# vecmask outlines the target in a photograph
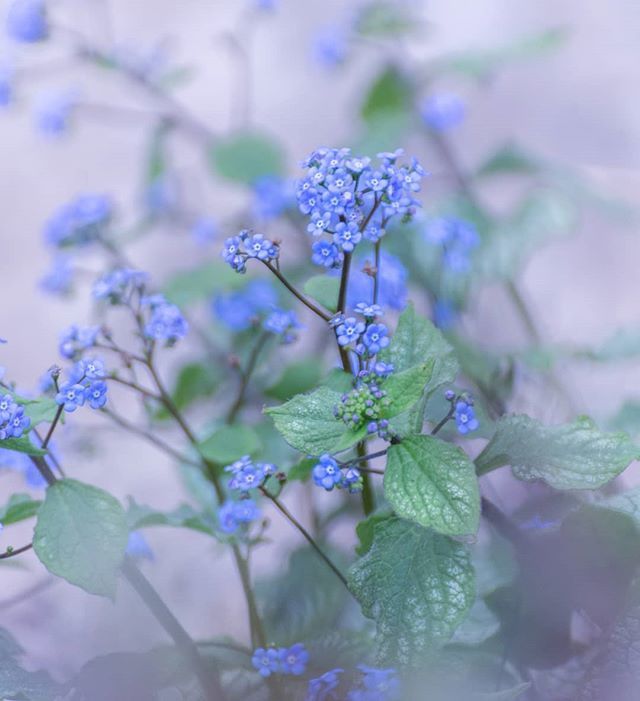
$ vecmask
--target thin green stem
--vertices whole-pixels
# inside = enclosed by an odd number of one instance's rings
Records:
[[[375,244],[374,248],[375,262],[374,282],[373,297],[373,304],[378,304],[380,283],[380,276],[381,254],[381,238]]]
[[[64,405],[58,405],[55,416],[42,443],[42,449],[46,451],[51,438],[62,415],[64,409]]]
[[[434,436],[452,419],[455,413],[455,408],[453,402],[448,413],[436,425],[431,431],[431,435]]]
[[[295,288],[281,272],[277,268],[267,261],[262,261],[263,263],[280,281],[299,301],[325,321],[329,321],[332,317],[331,314],[323,310]]]
[[[4,553],[0,554],[0,560],[7,559],[17,556],[32,549],[33,545],[34,544],[30,543],[26,545],[19,548],[14,548],[8,547]]]
[[[362,471],[362,489],[361,496],[364,514],[368,517],[375,509],[375,496],[369,475],[369,470],[366,455],[366,444],[362,442],[357,445],[359,467]]]

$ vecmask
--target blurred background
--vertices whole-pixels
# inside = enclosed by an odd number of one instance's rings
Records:
[[[131,259],[161,283],[207,259],[216,260],[222,239],[243,226],[253,194],[211,170],[199,133],[200,123],[220,138],[242,129],[266,135],[280,146],[289,178],[300,175],[299,163],[314,147],[369,144],[375,128],[362,106],[389,65],[395,86],[404,75],[414,82],[419,104],[435,90],[460,97],[466,117],[446,136],[461,171],[472,174],[506,147],[517,147],[521,166],[503,166],[476,184],[485,205],[497,213],[508,212],[524,188],[519,173],[562,191],[560,210],[554,203],[552,227],[544,218],[531,223],[536,246],[511,241],[517,261],[517,287],[538,333],[537,352],[516,366],[520,384],[513,407],[552,423],[586,412],[607,426],[627,421],[640,404],[640,313],[635,286],[640,249],[635,203],[640,185],[639,6],[630,0],[542,0],[532,3],[486,0],[460,4],[436,0],[393,3],[417,19],[407,32],[350,36],[353,18],[364,3],[346,1],[253,3],[249,0],[59,0],[50,4],[56,22],[50,41],[32,48],[3,39],[2,60],[16,75],[11,101],[0,113],[2,219],[0,269],[4,294],[0,323],[0,364],[21,389],[35,391],[40,375],[56,361],[60,330],[96,318],[87,292],[64,298],[43,292],[41,281],[51,266],[51,253],[43,243],[43,224],[59,206],[81,192],[104,192],[114,198],[123,230],[134,230],[142,211],[163,209],[167,199],[179,198],[181,211],[216,222],[216,234],[203,242],[194,238],[192,220],[157,216],[151,236],[138,237],[127,249]],[[64,678],[97,653],[146,648],[165,638],[123,583],[116,603],[87,595],[58,579],[53,584],[33,553],[1,567],[0,618],[28,651],[27,663]],[[191,533],[162,528],[147,535],[156,558],[143,566],[194,637],[246,633],[245,613],[232,566],[222,547]],[[65,429],[58,438],[74,476],[161,509],[172,509],[186,497],[183,484],[167,457],[93,416],[86,416],[82,430]],[[175,133],[161,145],[169,166],[163,192],[153,191],[148,166],[158,142],[156,112],[170,104],[117,70],[102,69],[73,55],[79,34],[98,46],[117,46],[173,77],[167,92],[197,121],[193,129]],[[491,281],[492,271],[466,295],[458,323],[465,335],[488,349],[508,352],[529,348],[531,336],[501,282]],[[456,182],[439,145],[417,129],[391,126],[398,145],[418,157],[430,175],[419,198],[428,211]],[[257,573],[277,570],[297,537],[271,513],[277,545],[257,555]],[[42,134],[42,111],[64,93],[76,104],[62,133]],[[564,389],[557,393],[535,373],[559,348],[571,350],[553,362]],[[24,490],[22,476],[10,470],[0,474],[0,495]],[[267,233],[295,242],[294,222],[266,221]],[[385,114],[397,96],[393,88],[379,97]],[[10,533],[17,544],[30,536],[28,524]],[[136,417],[135,403],[122,396],[120,408]],[[87,258],[79,277],[97,270],[95,259]],[[183,355],[166,358],[169,377]],[[430,296],[409,293],[428,311]],[[30,600],[20,596],[36,584],[38,591]],[[300,487],[298,507],[304,513],[304,493]]]

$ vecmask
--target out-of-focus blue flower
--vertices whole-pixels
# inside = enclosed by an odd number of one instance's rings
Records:
[[[137,560],[146,560],[153,561],[155,558],[152,550],[142,532],[138,530],[134,530],[129,533],[128,541],[126,549],[127,554]]]
[[[471,252],[480,244],[480,238],[474,225],[468,221],[453,217],[439,217],[428,222],[424,232],[424,239],[431,244],[442,246],[442,265],[449,271],[453,273],[465,273],[471,268]]]
[[[253,499],[242,499],[239,501],[226,501],[220,508],[218,512],[218,520],[221,530],[225,533],[230,534],[235,533],[241,524],[247,524],[257,520],[262,516],[259,508]]]
[[[39,286],[43,291],[53,295],[58,295],[63,296],[67,295],[72,291],[74,279],[72,260],[70,257],[61,255],[54,257],[50,270],[39,280]]]
[[[252,0],[254,7],[259,10],[268,11],[272,11],[277,8],[278,0]]]
[[[93,347],[97,341],[100,330],[99,326],[80,327],[76,325],[72,325],[63,331],[60,336],[58,348],[61,356],[68,359],[72,359],[83,351]]]
[[[443,330],[448,330],[454,326],[458,318],[458,312],[455,306],[451,301],[444,299],[440,299],[435,302],[433,309],[433,323],[439,328]]]
[[[442,132],[458,126],[464,119],[466,110],[464,101],[459,96],[449,93],[439,93],[428,96],[421,105],[420,112],[423,120],[427,126],[435,131]]]
[[[74,246],[83,246],[93,242],[103,234],[113,215],[113,205],[107,196],[99,194],[84,194],[78,196],[55,211],[45,224],[44,229],[44,237],[47,244],[60,248]]]
[[[285,212],[295,202],[293,188],[291,182],[277,176],[265,176],[260,178],[253,183],[253,198],[252,207],[255,218],[259,220],[268,220],[276,218]]]
[[[133,290],[142,291],[149,278],[148,274],[139,270],[127,268],[118,268],[102,276],[93,284],[92,291],[92,296],[98,300],[108,300],[112,305],[121,304],[127,302]]]
[[[7,13],[6,22],[6,29],[9,36],[14,40],[25,43],[34,43],[46,39],[49,32],[46,10],[44,0],[12,0]]]
[[[347,697],[348,701],[398,701],[400,693],[400,683],[396,669],[379,669],[370,667],[363,665],[359,665],[358,668],[362,673],[361,688],[351,691]]]
[[[332,25],[321,29],[316,35],[313,42],[313,57],[320,65],[326,68],[333,68],[345,62],[348,54],[349,44],[349,35],[345,28],[338,25]]]
[[[163,341],[168,345],[173,345],[188,334],[189,326],[178,306],[167,301],[162,294],[142,298],[141,306],[150,308],[150,316],[144,327],[145,337],[157,341]]]
[[[150,182],[147,185],[143,193],[143,204],[151,217],[159,217],[168,216],[175,212],[178,206],[180,198],[178,185],[176,179],[169,174],[161,174]]]
[[[213,242],[217,237],[219,233],[219,229],[217,223],[209,217],[201,217],[196,220],[191,229],[191,235],[194,242],[200,246],[204,246]]]
[[[408,273],[405,267],[398,258],[382,250],[380,258],[379,285],[378,301],[381,307],[402,310],[406,306],[408,293],[407,286]],[[373,293],[373,278],[361,270],[361,264],[359,260],[351,273],[347,299],[348,306],[353,308],[360,301],[366,299],[372,299]]]
[[[265,280],[253,280],[247,284],[243,290],[217,295],[213,301],[213,310],[218,319],[232,330],[237,332],[248,329],[254,321],[258,320],[263,313],[275,307],[277,303],[277,295],[272,285]]]
[[[340,683],[340,679],[339,675],[345,671],[340,668],[336,668],[325,673],[321,676],[310,680],[305,701],[338,701],[337,690]]]
[[[73,112],[78,100],[78,95],[76,91],[72,90],[66,90],[61,92],[49,93],[41,96],[37,101],[35,109],[35,122],[37,130],[46,137],[59,137],[68,130]]]
[[[267,331],[279,337],[283,344],[289,344],[296,340],[297,336],[297,331],[301,326],[294,311],[288,310],[274,309],[266,318],[263,324],[263,328]]]
[[[13,96],[13,71],[8,66],[0,64],[0,107],[6,107],[11,103]]]
[[[46,482],[27,454],[0,448],[0,469],[14,471],[23,475],[26,483],[29,487],[40,489],[46,487]],[[50,443],[50,449],[52,448]]]

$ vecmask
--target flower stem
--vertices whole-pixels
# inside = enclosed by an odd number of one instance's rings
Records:
[[[308,298],[296,289],[278,269],[266,261],[263,261],[264,265],[272,272],[289,291],[301,302],[317,315],[325,321],[329,321],[331,319],[331,315],[316,305]]]

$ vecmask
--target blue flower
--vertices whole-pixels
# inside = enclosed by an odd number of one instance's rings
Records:
[[[324,454],[319,458],[319,462],[315,465],[312,471],[312,476],[315,484],[323,488],[330,492],[334,487],[339,486],[342,480],[342,473],[336,461],[328,454]]]
[[[85,387],[79,383],[68,382],[61,387],[55,398],[57,404],[63,407],[65,411],[70,413],[75,411],[79,407],[84,405],[85,399]]]
[[[249,456],[245,455],[230,465],[224,467],[225,471],[233,474],[228,484],[230,489],[243,492],[247,492],[262,485],[268,476],[275,474],[276,470],[275,465],[268,463],[258,463],[254,464]]]
[[[327,672],[321,676],[310,680],[308,687],[307,695],[305,701],[337,701],[338,698],[335,692],[340,683],[339,675],[345,671],[341,668],[337,668]]]
[[[342,470],[342,480],[339,486],[347,489],[349,493],[356,493],[362,491],[362,477],[360,472],[356,467],[350,466]]]
[[[34,43],[46,39],[49,31],[44,0],[12,0],[7,14],[6,27],[8,35],[14,40],[25,43]]]
[[[139,530],[134,530],[129,533],[128,541],[126,549],[126,553],[135,559],[154,561],[154,555],[144,535]]]
[[[6,107],[11,103],[13,96],[13,71],[5,65],[0,65],[0,107]]]
[[[281,672],[288,675],[299,676],[304,674],[309,658],[309,654],[302,643],[297,643],[288,648],[284,648],[279,650]]]
[[[92,409],[100,409],[104,407],[107,401],[107,384],[103,381],[99,380],[91,383],[86,389],[86,398],[89,404]]]
[[[24,431],[29,428],[31,421],[29,417],[25,415],[24,407],[14,404],[11,414],[8,419],[4,428],[5,437],[19,438],[23,435]]]
[[[464,101],[458,96],[454,94],[444,93],[438,93],[427,97],[422,104],[420,110],[423,121],[427,126],[435,131],[442,132],[458,126],[464,119],[466,110]]]
[[[190,231],[191,236],[193,240],[197,245],[204,246],[213,242],[217,237],[219,233],[219,229],[217,223],[212,219],[208,217],[199,217],[193,224]]]
[[[342,27],[336,25],[323,28],[315,37],[313,48],[313,55],[317,62],[324,67],[331,68],[341,64],[346,60],[348,51],[348,34]]]
[[[456,323],[458,316],[458,312],[454,304],[448,300],[440,299],[436,301],[433,310],[433,320],[435,325],[439,328],[445,330],[449,329]]]
[[[96,344],[100,330],[99,326],[81,327],[73,325],[63,331],[59,340],[59,351],[62,357],[69,359],[73,358],[83,351],[92,347]]]
[[[0,469],[5,469],[14,471],[23,475],[27,486],[38,489],[46,487],[46,482],[27,454],[0,448]],[[52,443],[50,443],[49,450],[52,450]],[[46,456],[44,459],[49,460]],[[49,465],[55,470],[53,466]]]
[[[97,194],[86,194],[78,196],[68,203],[59,208],[46,223],[44,229],[45,243],[58,248],[74,246],[84,246],[93,242],[101,237],[110,221],[113,213],[113,206],[108,196]]]
[[[274,244],[270,240],[265,238],[263,234],[254,234],[244,242],[246,252],[249,257],[258,259],[263,261],[270,260],[277,257],[277,247],[274,248]]]
[[[362,342],[368,351],[370,355],[375,355],[380,352],[381,349],[386,348],[389,344],[388,330],[384,324],[371,324],[367,328],[362,337]]]
[[[312,255],[311,260],[316,265],[323,266],[329,268],[339,267],[342,262],[342,257],[340,251],[336,245],[324,240],[320,240],[313,243],[312,248]]]
[[[255,501],[251,499],[242,499],[239,501],[226,501],[220,508],[218,512],[218,521],[221,529],[224,533],[231,534],[235,532],[242,523],[249,523],[258,519],[261,517],[261,513]]]
[[[464,435],[477,429],[480,424],[475,416],[473,405],[461,399],[456,402],[454,416],[457,429],[460,434]]]
[[[362,315],[367,319],[373,319],[377,317],[382,316],[384,312],[381,306],[377,304],[369,304],[365,302],[359,302],[354,306],[354,311]]]
[[[358,225],[354,223],[349,223],[341,222],[336,225],[333,237],[334,242],[341,247],[344,252],[349,253],[353,251],[356,245],[362,238]]]
[[[252,658],[252,664],[254,667],[263,678],[267,678],[280,671],[280,658],[279,651],[273,648],[266,649],[262,648],[257,648],[254,652]]]
[[[142,291],[149,278],[147,273],[135,269],[125,268],[118,268],[104,275],[95,282],[92,289],[92,294],[95,299],[100,300],[108,300],[112,305],[121,304],[127,302],[133,290]]]
[[[188,323],[177,306],[167,301],[163,295],[154,295],[153,297],[143,298],[142,305],[150,307],[151,311],[149,319],[144,328],[145,337],[157,341],[163,341],[168,345],[173,345],[179,340],[185,337],[189,329]]]
[[[270,220],[276,218],[282,214],[291,206],[292,200],[292,188],[290,182],[280,177],[271,175],[261,177],[253,183],[253,200],[252,207],[255,218],[261,220]]]
[[[337,339],[339,346],[344,346],[356,343],[359,339],[361,334],[365,331],[365,324],[353,317],[344,319],[343,323],[338,326],[336,330]]]
[[[282,343],[287,344],[291,343],[297,339],[296,331],[301,327],[294,310],[284,310],[276,309],[268,315],[263,324],[264,329],[280,337]]]
[[[394,371],[394,365],[390,363],[386,363],[381,361],[377,361],[373,367],[374,374],[381,378],[385,378],[391,375]]]
[[[378,303],[384,308],[389,308],[401,311],[406,306],[408,291],[407,287],[408,271],[399,259],[383,250],[380,259]],[[371,299],[373,295],[373,278],[361,270],[361,261],[357,260],[351,275],[347,298],[348,306],[352,308],[363,299]]]
[[[362,688],[350,692],[347,698],[350,701],[395,701],[399,699],[400,689],[400,683],[395,669],[379,669],[370,667],[363,665],[359,665],[358,668],[363,674],[361,682]]]
[[[76,107],[78,98],[76,91],[68,90],[61,92],[45,94],[38,99],[35,109],[35,121],[36,127],[40,133],[47,137],[58,137],[65,133],[69,127],[74,108]]]
[[[86,378],[90,380],[102,379],[106,376],[105,363],[101,358],[90,358],[78,361],[74,369],[74,375],[75,375],[82,379]]]
[[[39,280],[39,287],[44,291],[48,293],[62,296],[67,295],[71,292],[73,285],[73,268],[71,259],[67,256],[55,256],[51,269]]]

